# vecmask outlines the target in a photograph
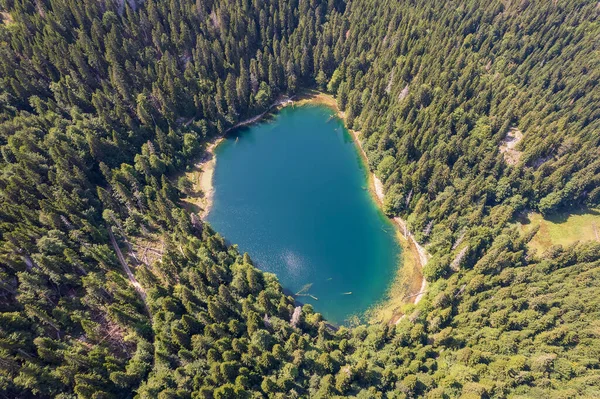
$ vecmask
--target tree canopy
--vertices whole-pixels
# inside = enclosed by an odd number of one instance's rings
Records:
[[[546,1],[421,0],[238,1],[203,0],[0,0],[0,395],[9,398],[177,398],[312,397],[403,398],[600,397],[600,243],[587,242],[533,254],[510,221],[528,208],[546,214],[600,205],[600,97],[599,8],[595,0]],[[176,185],[176,175],[190,166],[209,142],[242,119],[265,111],[280,95],[297,93],[305,88],[316,88],[334,94],[350,128],[360,131],[370,168],[384,182],[386,214],[402,217],[433,256],[424,271],[430,283],[426,297],[396,324],[334,328],[308,305],[298,308],[293,298],[285,294],[275,276],[256,269],[250,259],[179,203],[186,185]],[[513,128],[523,133],[518,163],[507,163],[499,147]]]

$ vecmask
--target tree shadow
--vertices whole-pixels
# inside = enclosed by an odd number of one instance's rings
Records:
[[[577,208],[569,211],[560,212],[543,217],[546,220],[556,224],[561,224],[566,222],[572,216],[576,215],[580,216],[587,215],[592,215],[596,216],[600,215],[599,211],[595,209],[585,207]]]
[[[515,217],[516,222],[520,223],[521,225],[526,226],[532,223],[532,222],[529,216],[532,211],[533,210],[524,210],[526,211],[519,212]]]
[[[198,214],[202,213],[202,208],[198,205],[194,203],[183,200],[180,200],[179,203],[180,206],[189,213],[194,212],[192,213]]]
[[[561,224],[567,222],[570,217],[576,215],[580,216],[587,215],[591,215],[596,216],[600,215],[600,210],[586,207],[579,207],[571,210],[567,210],[548,215],[543,217],[544,220],[556,224]],[[518,213],[515,217],[515,220],[524,226],[530,225],[532,222],[530,215],[533,210],[529,210]]]

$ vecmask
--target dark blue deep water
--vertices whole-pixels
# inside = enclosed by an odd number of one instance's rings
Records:
[[[370,307],[384,298],[397,270],[401,250],[396,240],[394,227],[376,206],[367,189],[367,176],[356,147],[341,120],[334,116],[333,111],[323,106],[286,107],[270,120],[239,130],[222,143],[216,150],[217,160],[213,183],[215,188],[214,202],[208,218],[211,225],[231,243],[237,243],[241,252],[248,252],[258,268],[276,274],[284,288],[295,294],[307,284],[313,284],[305,292],[317,298],[298,296],[298,301],[310,304],[332,322],[341,324],[354,315],[360,316]]]

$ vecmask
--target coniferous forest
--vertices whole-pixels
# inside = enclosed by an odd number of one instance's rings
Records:
[[[600,398],[600,242],[590,241],[534,253],[511,223],[525,209],[547,215],[600,205],[600,8],[595,0],[418,0],[227,0],[0,0],[0,398],[319,398],[342,397],[373,398]],[[397,323],[334,328],[308,305],[299,308],[272,274],[262,273],[245,254],[180,205],[185,187],[176,177],[191,166],[209,142],[242,119],[261,113],[282,95],[292,95],[306,88],[334,94],[350,128],[361,131],[370,167],[385,184],[385,213],[405,218],[418,241],[426,245],[432,256],[423,272],[429,283],[427,295]],[[128,260],[132,277],[123,268],[120,254],[130,255],[134,241],[161,235],[164,244],[159,261]],[[507,163],[498,146],[514,129],[524,132],[518,163]]]

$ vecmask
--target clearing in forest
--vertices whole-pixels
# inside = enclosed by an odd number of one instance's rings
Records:
[[[511,128],[503,140],[501,141],[499,149],[502,154],[503,154],[505,161],[508,165],[513,165],[517,164],[522,154],[522,152],[515,149],[518,143],[523,139],[523,135],[521,131],[516,128]]]
[[[133,238],[131,242],[136,259],[140,262],[147,266],[151,266],[156,261],[162,262],[162,258],[165,250],[165,238],[158,234],[149,234],[140,235]]]
[[[539,229],[528,245],[530,249],[535,250],[539,256],[554,245],[558,245],[567,246],[578,241],[587,241],[594,240],[600,242],[600,209],[582,209],[573,213],[560,213],[545,218],[540,214],[535,212],[531,212],[518,220],[517,225],[522,233],[526,234],[530,232],[539,225]]]
[[[0,21],[1,21],[6,25],[8,25],[14,22],[11,15],[8,13],[4,12],[0,12]]]

